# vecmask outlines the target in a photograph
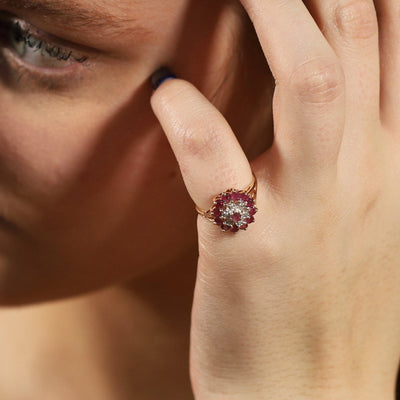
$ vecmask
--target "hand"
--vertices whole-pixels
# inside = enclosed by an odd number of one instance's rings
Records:
[[[178,160],[186,186],[194,202],[203,209],[209,208],[215,195],[229,188],[245,188],[251,181],[253,170],[258,179],[257,214],[246,232],[224,232],[200,215],[198,221],[199,249],[198,270],[192,314],[190,374],[196,400],[229,399],[393,399],[400,345],[400,144],[400,25],[396,19],[398,8],[396,0],[381,1],[375,10],[373,0],[308,1],[312,16],[302,1],[241,0],[253,22],[267,61],[276,81],[273,112],[275,140],[271,148],[250,164],[228,123],[214,106],[191,84],[183,80],[167,80],[152,96],[151,103]],[[378,27],[383,41],[378,42]]]

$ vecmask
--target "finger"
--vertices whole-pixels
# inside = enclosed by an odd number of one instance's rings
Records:
[[[252,180],[252,172],[248,161],[242,149],[229,125],[220,112],[189,82],[178,79],[170,79],[162,84],[153,94],[151,100],[152,107],[170,143],[179,164],[188,191],[194,202],[201,208],[206,210],[211,207],[213,196],[230,188],[244,189]]]
[[[358,143],[370,139],[365,136],[376,134],[377,130],[370,129],[380,118],[380,77],[379,54],[378,23],[373,0],[337,0],[331,1],[309,0],[307,2],[320,28],[340,60],[344,70],[346,86],[346,113],[348,117],[346,121],[346,132],[354,136]]]
[[[276,80],[277,87],[274,100],[275,152],[279,152],[281,159],[285,160],[288,170],[302,171],[304,176],[314,176],[328,170],[332,172],[336,167],[336,163],[342,137],[344,122],[344,75],[338,59],[305,6],[302,1],[283,0],[275,1],[241,0],[253,22],[271,70]]]
[[[375,2],[377,11],[379,24],[380,48],[381,84],[381,118],[382,124],[393,129],[389,129],[389,131],[397,132],[400,125],[400,115],[399,111],[400,99],[400,81],[399,77],[400,67],[400,34],[399,11],[399,4],[398,0],[380,0]]]

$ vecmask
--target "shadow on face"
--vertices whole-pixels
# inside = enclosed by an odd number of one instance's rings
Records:
[[[232,124],[239,132],[247,121],[235,119],[243,105],[244,77],[238,73],[238,60],[234,51],[243,32],[242,16],[229,3],[209,1],[177,0],[172,4],[158,0],[111,2],[96,3],[95,10],[125,24],[123,34],[113,35],[108,27],[101,24],[87,33],[79,19],[66,19],[64,15],[94,6],[85,0],[70,2],[46,1],[40,9],[38,0],[31,0],[24,5],[22,1],[8,2],[0,0],[0,9],[4,10],[2,31],[0,113],[0,213],[4,219],[0,224],[0,303],[15,304],[44,301],[76,295],[127,281],[179,262],[196,262],[196,214],[184,187],[174,155],[150,107],[151,88],[149,82],[150,74],[161,65],[169,65],[179,77],[192,82],[228,117],[232,114]],[[250,136],[247,143],[243,129],[244,147],[255,153],[265,146],[265,140]],[[70,53],[75,55],[65,59],[57,59]],[[71,20],[70,29],[64,24]]]

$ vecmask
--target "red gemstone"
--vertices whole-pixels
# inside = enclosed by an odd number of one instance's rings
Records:
[[[255,221],[255,218],[252,216],[246,220],[247,224],[249,224]]]
[[[234,213],[232,216],[232,220],[234,223],[238,223],[241,219],[241,214],[237,212],[238,213]]]
[[[213,213],[212,213],[214,217],[220,217],[221,215],[221,210],[219,208],[215,208],[213,211]]]
[[[226,193],[221,196],[221,200],[225,203],[230,201],[231,199],[231,195],[228,193]]]
[[[249,196],[244,193],[241,193],[240,195],[240,199],[244,201],[245,201],[249,200]]]
[[[235,201],[239,200],[241,198],[241,194],[238,192],[232,192],[231,195],[231,199]]]
[[[252,216],[256,214],[256,209],[253,207],[249,209],[249,214]]]
[[[238,232],[239,230],[239,229],[235,224],[231,229],[232,232]]]

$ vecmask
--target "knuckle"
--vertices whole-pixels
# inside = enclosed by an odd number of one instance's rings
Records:
[[[330,103],[344,94],[344,73],[339,63],[335,60],[329,60],[322,58],[317,58],[302,64],[293,72],[289,80],[289,85],[299,97],[302,102],[306,103],[323,104]]]
[[[190,157],[197,157],[203,159],[211,158],[222,146],[221,128],[219,123],[211,119],[204,123],[194,124],[191,126],[181,126],[179,130],[180,143],[185,154]]]
[[[378,34],[378,22],[375,8],[372,0],[346,0],[344,1],[340,1],[334,12],[335,25],[339,31],[344,37],[352,39],[368,39]]]

